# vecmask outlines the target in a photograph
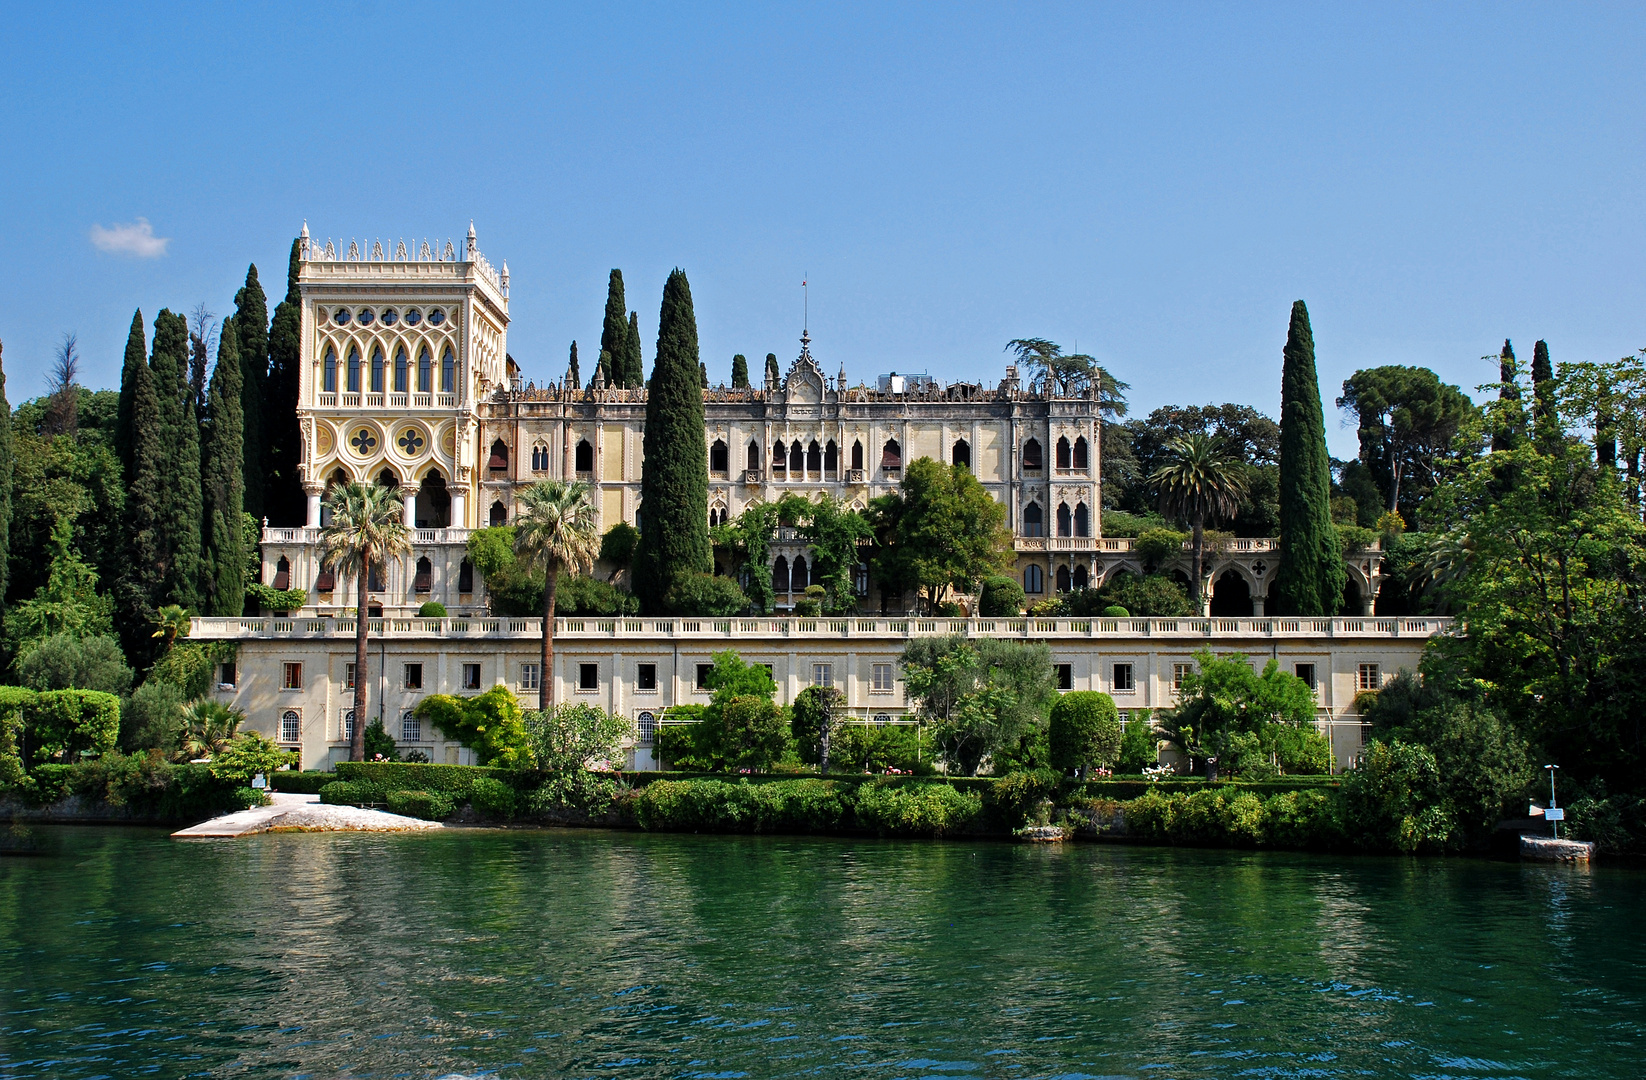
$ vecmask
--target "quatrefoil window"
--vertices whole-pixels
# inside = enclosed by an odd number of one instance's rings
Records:
[[[406,456],[413,457],[420,454],[425,444],[423,436],[414,429],[405,429],[397,440],[397,444]]]
[[[356,431],[350,439],[350,444],[358,455],[366,456],[372,453],[378,444],[377,437],[367,429],[362,428]]]

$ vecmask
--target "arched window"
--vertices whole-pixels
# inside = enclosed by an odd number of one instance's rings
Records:
[[[423,476],[415,507],[417,519],[416,524],[418,528],[445,528],[450,526],[450,495],[444,475],[437,469],[431,468]]]
[[[789,570],[787,561],[784,556],[778,556],[773,565],[772,572],[772,586],[774,593],[787,593],[789,589]]]
[[[900,444],[894,439],[888,440],[884,446],[881,465],[882,470],[900,470],[902,462]]]
[[[283,590],[290,588],[290,565],[288,559],[282,555],[277,562],[273,588]]]
[[[347,358],[346,390],[350,393],[359,393],[361,385],[361,374],[360,370],[361,362],[358,348],[351,346]]]
[[[1082,501],[1077,503],[1074,512],[1074,536],[1079,537],[1087,537],[1091,535],[1090,522],[1090,515],[1087,505]]]
[[[851,468],[854,470],[863,470],[863,447],[860,440],[855,440],[851,452]]]
[[[579,473],[591,473],[594,468],[594,449],[587,439],[581,439],[577,445],[575,452],[575,470]]]
[[[969,444],[965,439],[955,441],[952,451],[952,461],[954,465],[970,469],[971,465],[971,460]]]
[[[337,389],[337,361],[335,350],[328,346],[324,359],[322,390],[327,393],[335,393]]]
[[[398,347],[395,351],[393,377],[393,390],[397,393],[406,393],[408,389],[408,366],[406,353],[404,347]]]
[[[507,512],[502,502],[499,500],[493,503],[489,512],[489,524],[492,526],[500,526],[506,524],[507,520]]]
[[[1056,468],[1061,469],[1069,469],[1071,465],[1071,447],[1066,437],[1059,437],[1056,446]]]
[[[546,448],[539,443],[534,443],[532,448],[531,465],[532,472],[542,471],[547,467],[544,459],[546,455]]]
[[[1084,436],[1080,436],[1074,441],[1072,457],[1072,466],[1074,470],[1084,471],[1089,469],[1089,453],[1088,444]]]
[[[772,469],[774,473],[782,473],[786,471],[787,449],[780,441],[773,445],[772,458]]]
[[[1056,575],[1056,588],[1059,593],[1068,593],[1071,589],[1071,576],[1069,567],[1066,565],[1061,565],[1057,568]]]
[[[808,569],[806,561],[803,557],[797,556],[793,562],[791,572],[791,591],[796,592],[803,592],[810,583],[808,577]]]
[[[499,438],[491,446],[488,468],[493,471],[502,471],[508,469],[509,457],[508,446]]]
[[[823,467],[821,446],[816,440],[812,440],[807,449],[807,456],[806,467],[809,472],[821,472]]]
[[[379,394],[384,392],[385,384],[384,355],[381,347],[374,347],[371,356],[370,383],[370,392]]]
[[[414,593],[429,593],[432,588],[432,563],[427,557],[420,557],[416,564],[414,583]]]
[[[823,468],[825,473],[838,474],[839,463],[837,446],[833,440],[829,440],[825,446],[823,456]]]
[[[1056,511],[1057,537],[1068,537],[1072,535],[1072,518],[1070,509],[1066,503],[1060,503]]]
[[[867,563],[858,563],[854,573],[854,593],[860,597],[867,596],[869,589],[869,568]]]
[[[458,593],[472,593],[474,569],[471,562],[466,558],[460,562],[458,576]]]
[[[1040,470],[1044,468],[1042,447],[1037,439],[1031,438],[1023,444],[1022,459],[1022,468],[1026,470]]]
[[[710,527],[727,524],[729,520],[729,512],[726,506],[716,506],[710,508]]]
[[[1042,568],[1035,564],[1031,564],[1025,568],[1023,577],[1024,591],[1028,594],[1042,594],[1044,590],[1044,577]]]
[[[1028,537],[1040,537],[1044,535],[1043,528],[1043,510],[1037,502],[1030,502],[1024,506],[1023,515],[1023,536]]]
[[[758,470],[760,467],[760,447],[756,442],[752,441],[748,444],[746,458],[746,468],[750,470]]]
[[[432,393],[432,359],[430,353],[425,349],[420,352],[417,371],[417,392],[422,393]]]
[[[455,367],[453,354],[449,348],[443,354],[441,365],[441,390],[445,393],[455,393]]]
[[[398,476],[386,467],[381,470],[376,479],[378,484],[387,488],[394,489],[399,486]]]
[[[726,444],[723,440],[717,439],[710,447],[709,456],[709,467],[711,472],[726,473],[729,469],[729,452]]]
[[[800,442],[796,439],[790,447],[789,456],[789,469],[791,473],[803,473],[805,467],[804,452]]]
[[[1078,591],[1089,588],[1089,574],[1088,569],[1084,566],[1077,566],[1073,573],[1073,588]]]
[[[315,592],[326,593],[334,591],[336,587],[336,575],[330,565],[322,563],[319,568],[314,584]]]

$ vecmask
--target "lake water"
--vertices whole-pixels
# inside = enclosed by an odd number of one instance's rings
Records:
[[[902,1077],[1640,1077],[1646,1073],[1646,877],[1636,869],[1132,848],[559,832],[459,832],[433,836],[289,835],[185,844],[149,829],[35,828],[42,854],[0,862],[0,1077],[767,1077],[817,1075],[889,1080]]]

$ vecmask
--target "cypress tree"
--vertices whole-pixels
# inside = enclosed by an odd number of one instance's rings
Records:
[[[613,364],[613,358],[609,352],[602,350],[599,355],[593,384],[599,384],[605,386],[613,386],[614,382],[612,374]]]
[[[627,385],[634,388],[643,387],[646,383],[644,363],[637,312],[630,312],[622,362],[627,373],[628,381]]]
[[[243,613],[246,557],[240,519],[243,511],[241,384],[242,369],[231,318],[222,330],[215,367],[208,388],[208,423],[203,426],[202,489],[205,517],[205,558],[202,573],[202,590],[206,612],[219,616],[237,616]]]
[[[710,385],[705,362],[699,362],[701,382],[701,388],[707,390]]]
[[[627,325],[625,320],[626,306],[625,290],[621,270],[614,268],[610,273],[600,346],[602,352],[610,354],[611,358],[607,371],[608,380],[615,386],[626,387],[631,385],[628,380],[629,374],[623,361],[626,356]]]
[[[713,564],[707,521],[708,482],[705,409],[700,379],[697,329],[687,275],[677,267],[666,281],[660,312],[658,340],[646,409],[641,487],[641,539],[633,570],[634,589],[645,611],[662,612],[671,583],[687,574],[712,572]]]
[[[302,239],[294,239],[289,256],[287,293],[274,312],[268,343],[267,393],[264,420],[265,446],[263,456],[264,512],[276,526],[301,526],[306,516],[306,502],[298,475],[301,453],[301,440],[297,418],[300,358],[301,300],[298,283]]]
[[[1560,435],[1557,416],[1556,387],[1549,350],[1545,341],[1540,339],[1535,344],[1532,366],[1533,400],[1532,414],[1534,427],[1541,445],[1548,446],[1558,443]]]
[[[574,339],[571,343],[568,369],[567,374],[567,389],[576,390],[581,388],[581,376],[580,376],[577,344]]]
[[[1304,301],[1294,302],[1283,358],[1279,470],[1279,500],[1281,563],[1276,576],[1276,599],[1280,614],[1323,616],[1335,614],[1341,605],[1347,574],[1338,537],[1330,516],[1330,467],[1310,323]]]
[[[197,611],[200,607],[201,537],[203,519],[199,427],[186,377],[188,356],[188,330],[185,318],[164,308],[155,319],[150,366],[159,410],[159,432],[164,481],[160,491],[158,530],[159,548],[164,569],[161,594],[156,604],[174,604]]]
[[[9,547],[14,465],[14,450],[10,407],[6,394],[5,376],[2,359],[0,361],[0,613],[5,610],[5,597],[9,582]],[[0,354],[4,345],[0,344]]]
[[[768,353],[766,359],[766,380],[769,386],[775,387],[781,383],[781,374],[775,353]]]
[[[146,370],[147,347],[142,313],[139,308],[134,314],[125,351],[114,436],[115,451],[122,463],[124,481],[129,483],[131,479],[133,438],[132,431],[132,400],[134,372],[139,369]]]
[[[1516,357],[1510,339],[1505,339],[1499,358],[1499,400],[1504,403],[1504,411],[1492,434],[1492,450],[1496,452],[1513,450],[1518,444],[1520,435],[1524,426],[1524,415],[1520,405],[1521,398]]]
[[[151,632],[164,577],[160,535],[163,491],[166,483],[161,426],[161,408],[150,366],[143,362],[127,373],[122,390],[130,399],[130,471],[123,514],[127,555],[115,584],[122,642],[128,657],[144,657],[152,650]]]
[[[746,357],[740,353],[734,355],[732,361],[731,384],[734,389],[743,389],[749,387],[748,369]]]
[[[267,301],[258,279],[257,269],[254,264],[249,267],[244,287],[236,293],[236,311],[234,317],[242,366],[243,476],[246,482],[245,509],[261,519],[265,513],[263,464],[269,343]]]

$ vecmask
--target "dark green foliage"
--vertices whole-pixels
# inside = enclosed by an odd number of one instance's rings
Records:
[[[1105,482],[1104,500],[1136,515],[1154,516],[1158,495],[1147,479],[1169,461],[1169,444],[1188,435],[1203,434],[1218,440],[1227,455],[1246,466],[1247,486],[1232,516],[1232,526],[1240,536],[1273,536],[1278,526],[1278,478],[1279,428],[1275,421],[1246,405],[1225,404],[1218,406],[1165,406],[1155,409],[1147,418],[1128,420],[1124,426],[1104,423],[1102,464]],[[1131,523],[1104,515],[1103,535],[1132,535],[1152,525],[1166,526],[1168,522]]]
[[[978,614],[983,617],[1010,617],[1022,613],[1025,595],[1021,586],[1013,576],[997,575],[986,578],[982,585],[978,605]]]
[[[279,589],[257,582],[245,586],[245,596],[255,610],[273,612],[288,612],[298,610],[307,603],[307,590],[301,588]]]
[[[507,775],[504,770],[483,767],[393,762],[338,762],[334,773],[339,780],[373,785],[386,790],[421,790],[441,792],[460,800],[466,800],[476,779],[483,777],[497,778]]]
[[[628,330],[622,355],[622,363],[634,387],[640,387],[647,384],[644,372],[642,345],[637,312],[630,311]]]
[[[68,764],[78,761],[82,753],[101,754],[115,749],[120,729],[119,700],[114,694],[85,689],[59,689],[40,692],[32,704],[23,707],[25,760],[33,764],[58,760]]]
[[[639,544],[640,535],[638,530],[626,522],[618,521],[603,535],[598,560],[612,568],[612,580],[630,568]]]
[[[831,747],[831,767],[836,770],[881,773],[896,769],[901,772],[932,771],[929,762],[922,761],[918,728],[911,724],[846,723],[841,726]]]
[[[122,703],[119,745],[127,753],[154,749],[168,754],[176,749],[182,737],[184,724],[183,708],[185,699],[181,690],[167,681],[151,678],[140,686]]]
[[[371,806],[384,804],[390,792],[380,784],[362,781],[335,780],[322,786],[318,793],[322,804],[333,805]]]
[[[36,690],[87,690],[119,695],[127,692],[132,685],[133,672],[126,663],[118,641],[112,637],[98,635],[83,637],[73,633],[58,633],[32,641],[22,646],[17,661],[18,681]]]
[[[590,386],[613,386],[611,373],[614,363],[613,358],[609,352],[601,350],[597,358],[596,370]]]
[[[727,763],[732,768],[767,772],[782,758],[790,745],[782,711],[770,699],[756,695],[746,695],[733,698],[720,707],[721,745],[725,748]]]
[[[0,616],[4,613],[7,589],[9,582],[10,536],[10,526],[12,514],[12,492],[15,457],[11,410],[7,397],[4,368],[0,363]]]
[[[1196,668],[1185,677],[1178,693],[1178,704],[1157,717],[1158,732],[1193,761],[1206,760],[1208,777],[1215,780],[1220,769],[1247,770],[1273,753],[1277,729],[1311,727],[1314,719],[1315,695],[1301,679],[1279,670],[1278,661],[1270,660],[1260,675],[1253,671],[1249,657],[1237,653],[1215,658],[1208,648],[1196,653]]]
[[[1154,731],[1150,713],[1144,710],[1132,711],[1124,725],[1116,771],[1128,775],[1139,775],[1144,768],[1152,768],[1158,764],[1158,739]]]
[[[205,555],[202,579],[205,613],[217,616],[237,616],[244,612],[247,554],[240,522],[244,506],[241,368],[238,351],[238,336],[231,318],[222,329],[217,359],[208,390],[208,416],[202,428],[202,492],[205,515]]]
[[[192,822],[262,804],[262,796],[245,785],[218,778],[207,764],[174,765],[155,755],[127,756],[112,751],[96,759],[83,760],[71,765],[41,764],[19,786],[20,792],[36,804],[49,804],[73,795],[127,812],[134,818],[174,822]]]
[[[1178,581],[1165,575],[1153,574],[1141,577],[1127,572],[1119,572],[1111,577],[1097,594],[1095,600],[1102,605],[1097,613],[1107,615],[1106,608],[1111,604],[1124,608],[1130,615],[1138,617],[1183,617],[1192,614],[1193,608],[1186,591]]]
[[[1154,509],[1146,512],[1137,513],[1115,510],[1105,510],[1102,516],[1102,535],[1106,537],[1138,537],[1145,529],[1170,530],[1171,524]]]
[[[451,797],[440,792],[416,790],[397,790],[388,792],[386,796],[386,807],[391,813],[433,821],[441,821],[451,816],[456,806]]]
[[[1050,651],[1046,644],[1026,644],[996,639],[968,640],[960,635],[911,639],[901,658],[908,699],[931,730],[934,749],[949,763],[951,770],[967,776],[974,775],[983,759],[1004,749],[1018,747],[1045,727],[1046,715],[1056,694]]]
[[[398,760],[397,746],[393,737],[389,735],[382,721],[376,718],[366,726],[364,733],[365,761],[386,760],[391,761]]]
[[[1450,809],[1445,803],[1438,766],[1432,753],[1423,747],[1397,741],[1387,744],[1375,739],[1362,756],[1361,763],[1346,778],[1343,789],[1347,833],[1356,845],[1371,850],[1392,850],[1406,853],[1443,850],[1453,839]]]
[[[246,485],[244,503],[246,511],[260,519],[265,513],[263,465],[268,429],[274,420],[268,398],[269,321],[266,297],[259,282],[255,264],[248,267],[245,284],[237,293],[234,320],[242,369],[243,475]]]
[[[1288,792],[1264,798],[1252,791],[1207,789],[1193,792],[1150,791],[1122,806],[1126,836],[1151,842],[1199,846],[1234,847],[1332,848],[1342,844],[1342,800],[1325,792]]]
[[[274,526],[289,527],[303,524],[307,510],[297,471],[302,453],[297,416],[300,367],[301,299],[297,281],[303,240],[294,238],[289,254],[287,292],[275,310],[268,336],[267,350],[268,362],[264,419],[263,477],[264,511]],[[220,351],[218,365],[223,362]]]
[[[505,686],[498,685],[477,696],[464,698],[441,694],[430,695],[420,700],[415,710],[415,716],[428,721],[447,738],[454,739],[471,749],[481,764],[520,769],[528,764],[527,736],[519,703]]]
[[[1109,769],[1118,761],[1121,743],[1121,729],[1115,703],[1109,695],[1092,691],[1076,691],[1063,694],[1052,706],[1049,718],[1048,738],[1051,767],[1066,773],[1072,771],[1083,779],[1091,769]]]
[[[1384,511],[1384,494],[1380,489],[1372,471],[1359,459],[1343,463],[1339,476],[1338,490],[1342,492],[1342,496],[1352,500],[1356,508],[1356,525],[1371,528]]]
[[[1357,418],[1361,460],[1380,490],[1382,509],[1397,510],[1409,521],[1416,521],[1418,506],[1437,483],[1450,457],[1451,446],[1462,425],[1474,415],[1472,401],[1455,386],[1444,383],[1428,368],[1392,365],[1356,371],[1343,385],[1343,395],[1337,399],[1337,406]]]
[[[1183,533],[1167,528],[1149,528],[1141,531],[1135,540],[1133,548],[1148,573],[1176,563],[1184,554],[1183,544],[1189,538]]]
[[[579,575],[562,575],[558,581],[556,595],[556,612],[560,617],[627,615],[638,613],[638,604],[633,596],[607,581]],[[533,614],[540,614],[542,605],[540,600]],[[541,593],[541,585],[537,591]]]
[[[731,386],[735,389],[749,388],[749,377],[747,359],[742,353],[733,355],[731,371]]]
[[[136,368],[146,368],[147,349],[142,312],[139,308],[134,314],[125,350],[113,441],[115,450],[121,461],[126,481],[130,482],[132,475],[134,434],[134,396],[137,384]]]
[[[573,340],[570,347],[569,358],[566,380],[566,388],[572,390],[581,389],[581,377],[578,357],[577,342]]]
[[[780,386],[782,381],[781,373],[776,355],[769,352],[766,357],[765,376],[767,384],[772,387]]]
[[[965,830],[979,820],[983,813],[982,799],[978,795],[961,791],[948,784],[891,785],[880,781],[872,781],[858,787],[854,810],[859,826],[884,836],[926,836],[937,837]]]
[[[611,357],[608,375],[612,385],[618,387],[629,387],[638,384],[631,381],[631,375],[626,362],[626,348],[628,336],[628,329],[625,316],[627,311],[623,277],[619,269],[613,268],[610,273],[599,351]]]
[[[188,356],[188,330],[185,318],[162,308],[155,320],[150,366],[158,408],[161,476],[157,535],[161,573],[160,591],[153,599],[156,606],[173,603],[190,610],[200,609],[200,584],[202,511],[199,427],[186,379]]]
[[[662,780],[645,785],[634,799],[633,810],[636,822],[644,829],[732,832],[832,832],[851,820],[851,791],[832,781],[807,779],[755,785],[745,780],[737,783],[715,780]]]
[[[419,606],[418,618],[443,619],[447,617],[447,610],[443,604],[437,601],[428,601]]]
[[[478,813],[487,818],[506,820],[513,817],[516,811],[517,799],[514,790],[505,783],[490,777],[477,777],[472,783],[469,794],[471,804]]]
[[[683,271],[675,269],[667,279],[660,311],[659,337],[646,409],[641,490],[641,545],[634,564],[634,591],[646,613],[669,612],[669,595],[677,580],[691,574],[708,574],[714,567],[708,532],[706,419],[700,383],[697,331],[689,284]]]
[[[747,598],[734,579],[702,573],[689,573],[676,576],[665,595],[664,606],[668,613],[689,617],[725,617],[743,613],[749,606]]]
[[[23,745],[26,713],[34,707],[38,696],[34,690],[18,687],[0,686],[0,791],[20,783],[24,776]]]
[[[822,771],[828,771],[828,764],[834,760],[834,739],[843,718],[845,694],[834,687],[812,686],[802,691],[796,698],[792,707],[790,726],[801,760],[808,764],[819,765]]]
[[[706,362],[700,362],[699,365],[701,384],[702,389],[708,389],[710,385],[706,366]]]
[[[1508,452],[1516,449],[1525,430],[1525,413],[1522,405],[1517,362],[1510,339],[1505,339],[1499,358],[1499,407],[1495,412],[1490,449],[1495,453]]]
[[[1276,613],[1315,616],[1336,614],[1348,578],[1330,516],[1331,478],[1311,328],[1305,304],[1300,300],[1294,303],[1283,361],[1279,465],[1279,513],[1281,557],[1274,588]]]
[[[878,548],[873,560],[878,580],[898,592],[911,587],[922,591],[928,612],[944,603],[951,589],[969,592],[981,580],[1012,565],[1011,534],[1005,523],[1005,506],[995,501],[968,468],[920,458],[907,465],[898,493],[873,499],[868,517]]]

